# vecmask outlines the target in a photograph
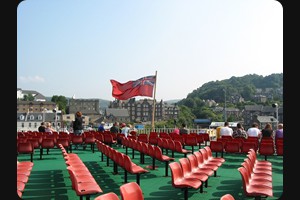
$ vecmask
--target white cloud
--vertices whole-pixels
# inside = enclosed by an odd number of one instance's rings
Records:
[[[21,82],[27,83],[31,82],[38,83],[45,82],[45,79],[42,77],[37,75],[35,76],[30,76],[24,77],[26,76],[20,76],[19,79]]]

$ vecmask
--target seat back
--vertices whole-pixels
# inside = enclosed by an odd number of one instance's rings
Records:
[[[137,140],[143,142],[148,143],[148,134],[139,134],[137,138]]]
[[[176,183],[182,179],[184,178],[183,175],[183,173],[180,163],[176,162],[171,162],[170,164],[169,162],[170,171],[171,169],[172,181],[172,186],[175,187],[178,185]]]
[[[226,194],[224,195],[219,199],[222,200],[235,200],[235,198],[230,194]]]
[[[157,135],[151,135],[151,132],[149,138],[149,143],[155,145],[157,145],[158,139],[157,141],[158,137]]]
[[[179,162],[182,168],[183,174],[187,174],[191,173],[191,165],[188,158],[181,158],[180,157]]]
[[[163,155],[162,152],[161,148],[157,146],[154,146],[155,156],[156,159],[162,161],[163,160],[162,155]]]
[[[173,141],[175,142],[175,148],[176,152],[182,152],[183,147],[181,142],[177,141]]]
[[[194,135],[188,134],[185,139],[185,145],[190,146],[197,146],[198,145],[196,135]]]
[[[154,146],[150,145],[148,145],[148,155],[153,158],[155,158],[155,151]]]
[[[210,141],[210,148],[212,152],[223,152],[223,142],[219,141]]]
[[[107,193],[106,193],[96,197],[96,198],[93,199],[95,200],[120,200],[117,194],[113,192],[109,192]]]
[[[196,156],[193,154],[189,154],[187,157],[187,158],[189,161],[191,166],[191,170],[199,168],[198,167],[198,162]]]
[[[275,152],[274,148],[274,144],[272,143],[261,143],[259,149],[259,151],[258,149],[260,155],[273,155]]]
[[[249,177],[245,168],[243,167],[239,167],[238,170],[239,171],[242,178],[242,182],[243,188],[245,194],[248,194],[247,189],[248,184],[249,186]]]
[[[144,200],[144,197],[141,189],[139,185],[135,182],[128,182],[130,183],[126,183],[120,186],[120,190],[121,198],[123,200]]]
[[[18,144],[17,149],[18,153],[25,154],[29,154],[33,153],[34,149],[32,143],[28,141],[21,143]]]
[[[41,146],[42,148],[46,148],[49,149],[50,148],[54,148],[55,146],[54,140],[51,138],[44,138],[42,141]]]

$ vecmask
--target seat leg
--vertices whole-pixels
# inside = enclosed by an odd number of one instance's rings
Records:
[[[140,173],[136,174],[136,182],[139,186],[140,184],[140,174],[138,174]]]
[[[168,167],[169,161],[166,161],[165,164],[165,175],[167,178],[168,174]]]
[[[188,188],[184,188],[183,191],[184,189],[184,200],[188,200]]]

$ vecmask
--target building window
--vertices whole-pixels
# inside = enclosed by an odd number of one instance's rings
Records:
[[[23,115],[21,115],[19,116],[20,120],[24,120],[25,118],[25,116]]]
[[[42,118],[43,120],[42,115],[38,115],[38,120],[42,120]]]
[[[32,115],[30,115],[30,120],[34,120],[34,116]]]

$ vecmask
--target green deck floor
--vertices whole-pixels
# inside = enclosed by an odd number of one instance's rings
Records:
[[[61,149],[51,149],[48,155],[44,153],[42,161],[39,157],[39,150],[35,150],[34,160],[33,158],[34,165],[27,184],[23,193],[22,199],[43,200],[51,200],[55,199],[62,200],[79,200],[79,198],[71,188],[71,183],[61,151]],[[189,189],[189,200],[219,200],[222,195],[229,193],[233,195],[236,200],[241,199],[255,199],[247,197],[243,194],[241,176],[237,169],[246,157],[246,154],[224,154],[225,162],[217,171],[217,177],[209,177],[208,186],[206,189],[204,186],[204,192],[200,194],[199,190]],[[136,150],[133,162],[150,171],[148,173],[141,175],[140,184],[145,200],[154,200],[162,199],[175,200],[184,199],[183,192],[179,189],[172,187],[171,180],[171,170],[168,171],[169,176],[165,178],[165,163],[156,161],[157,169],[153,170],[146,168],[152,165],[152,158],[145,156],[145,164],[139,164],[140,153]],[[85,151],[80,147],[72,152],[78,154],[102,189],[103,193],[114,192],[120,197],[119,187],[124,183],[124,170],[118,167],[119,174],[113,174],[113,165],[111,160],[108,167],[106,164],[106,158],[104,155],[104,161],[101,161],[101,153],[96,149],[93,154],[89,147]],[[273,193],[273,197],[268,197],[267,200],[279,199],[283,192],[283,156],[269,156],[268,159],[272,164]],[[19,161],[29,161],[31,156],[22,154],[17,157]],[[136,176],[128,173],[128,182],[136,182]],[[114,146],[112,147],[125,154],[125,149],[120,147]],[[175,162],[184,155],[176,153],[175,152]],[[132,158],[132,150],[128,148],[128,155]],[[265,157],[257,155],[257,158],[262,161]],[[94,195],[91,200],[98,196]],[[169,157],[172,153],[169,151]]]

